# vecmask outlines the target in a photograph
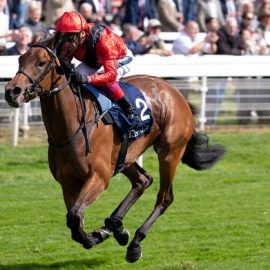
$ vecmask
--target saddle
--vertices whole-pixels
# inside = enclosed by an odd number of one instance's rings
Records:
[[[104,115],[102,119],[105,124],[113,124],[115,129],[118,133],[122,141],[116,169],[114,174],[116,174],[122,170],[125,162],[126,152],[127,154],[128,143],[134,141],[140,137],[145,136],[150,132],[153,121],[152,113],[142,92],[136,87],[128,83],[124,82],[119,82],[120,86],[124,91],[126,96],[136,111],[141,121],[134,119],[128,119],[125,114],[120,107],[109,99],[97,88],[91,84],[87,84],[82,87],[89,92],[96,102],[100,113]]]

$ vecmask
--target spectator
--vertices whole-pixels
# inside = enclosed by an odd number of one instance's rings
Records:
[[[207,53],[208,54],[214,54],[216,51],[216,47],[217,35],[214,33],[203,33],[199,32],[199,26],[197,22],[193,21],[189,21],[185,26],[184,30],[181,32],[179,38],[177,39],[173,42],[173,47],[172,49],[175,54],[192,55],[199,55]]]
[[[196,21],[197,19],[197,14],[196,16],[197,8],[197,0],[182,0],[183,9],[184,19],[184,24],[185,26],[188,21]]]
[[[200,27],[200,31],[205,32],[206,32],[207,28],[206,30],[205,22],[206,18],[213,17],[218,19],[221,26],[223,26],[225,23],[225,19],[222,10],[220,2],[217,0],[198,0],[197,5],[197,14],[198,22]]]
[[[226,55],[241,55],[245,54],[245,48],[243,43],[240,37],[239,32],[238,25],[237,21],[235,17],[229,17],[226,19],[226,23],[218,32],[219,39],[217,43],[217,54]],[[238,99],[239,92],[240,91],[236,89],[235,91],[236,95],[236,99]]]
[[[238,12],[239,8],[238,5],[238,1],[236,0],[220,0],[221,5],[223,14],[225,19],[226,18],[233,17],[237,19],[238,15],[239,15]]]
[[[252,42],[252,34],[249,29],[244,28],[238,33],[240,33],[240,37],[243,44],[244,52],[244,54],[249,55],[253,55],[257,54],[255,45],[257,45]]]
[[[24,27],[21,27],[16,35],[15,40],[15,45],[4,51],[3,51],[1,55],[21,55],[25,53],[29,48],[29,44],[31,43],[33,34],[30,28],[26,26],[22,26]]]
[[[159,37],[159,36],[161,25],[160,21],[156,19],[153,19],[149,20],[148,25],[144,34],[139,38],[138,43],[145,46],[149,48],[148,52],[147,53],[151,54],[155,54],[163,56],[169,56],[173,54],[173,52],[167,49],[165,42]]]
[[[106,1],[104,5],[104,6],[108,13],[114,15],[120,12],[121,8],[123,5],[125,1],[126,0],[112,0],[110,1]]]
[[[9,28],[9,17],[5,12],[5,11],[7,8],[7,4],[6,0],[0,0],[0,26],[1,24],[0,31],[0,51],[4,50],[5,48],[6,42],[8,41],[7,39],[7,35],[10,33]]]
[[[174,2],[177,12],[179,12],[181,17],[183,21],[181,22],[184,22],[184,12],[187,7],[189,1],[187,0],[171,0]]]
[[[254,18],[253,22],[254,24],[257,20],[256,16],[254,15],[255,11],[254,3],[253,0],[249,0],[245,1],[238,7],[239,11],[238,17],[239,17],[238,21],[241,21],[241,19],[243,15],[243,14],[248,13],[252,13]]]
[[[99,12],[102,7],[101,6],[99,1],[93,0],[82,0],[80,1],[79,2],[79,8],[80,10],[80,6],[85,3],[86,3],[90,4],[92,8],[92,12],[96,14],[97,13]]]
[[[118,25],[121,28],[123,25],[124,20],[126,11],[126,1],[122,0],[113,0],[111,1],[107,1],[106,10],[109,12],[105,15],[110,18],[108,20],[112,21],[113,23]]]
[[[29,0],[14,0],[12,1],[11,1],[13,5],[12,6],[12,12],[15,18],[13,23],[13,27],[16,28],[18,28],[24,25],[24,24],[27,19],[28,8]]]
[[[238,124],[243,125],[250,123],[250,117],[252,113],[256,113],[258,120],[261,124],[269,124],[270,111],[264,110],[262,109],[260,104],[265,103],[268,96],[270,96],[269,90],[265,89],[259,92],[255,90],[251,89],[237,89],[236,92],[237,114],[238,118]],[[269,44],[267,47],[267,38],[269,30],[267,30],[270,25],[270,7],[267,5],[259,10],[258,15],[260,22],[259,26],[255,33],[243,28],[241,34],[242,41],[245,47],[245,54],[256,55],[262,55],[269,54]],[[246,109],[246,104],[252,104],[253,111]]]
[[[250,31],[252,33],[253,33],[256,27],[255,25],[258,24],[254,21],[257,21],[253,12],[244,12],[242,15],[240,22],[240,31],[244,29],[246,29]]]
[[[266,55],[268,51],[266,44],[263,41],[262,43],[259,36],[257,33],[253,32],[247,27],[248,28],[242,28],[240,31],[240,37],[242,42],[244,46],[245,54],[248,55]]]
[[[147,46],[138,42],[139,38],[143,35],[143,32],[138,29],[137,26],[133,25],[129,23],[125,23],[122,28],[123,32],[123,36],[122,37],[124,41],[127,46],[132,52],[135,55],[141,55],[145,54],[150,50],[150,46]]]
[[[258,34],[260,39],[262,43],[264,43],[268,50],[267,54],[270,54],[270,13],[270,4],[267,4],[258,11],[258,15],[259,25],[257,29],[256,28],[256,33]]]
[[[79,11],[81,15],[82,14],[83,15],[87,22],[87,23],[94,22],[93,13],[93,7],[90,3],[84,2],[86,3],[82,3],[79,7]]]
[[[238,125],[245,125],[250,123],[250,118],[252,114],[256,112],[258,118],[261,123],[267,123],[269,116],[269,111],[263,110],[259,110],[261,109],[260,104],[266,102],[265,99],[270,96],[269,90],[265,89],[258,91],[251,89],[245,88],[243,89],[238,89],[234,92],[236,92],[236,99],[237,109]],[[265,46],[261,46],[257,41],[252,38],[252,33],[247,29],[242,29],[240,32],[240,36],[245,47],[245,54],[252,55],[263,55],[267,53],[267,49]],[[246,104],[250,104],[252,109],[253,110],[248,110]],[[247,84],[249,83],[247,79]]]
[[[110,23],[107,19],[105,9],[103,4],[101,3],[102,1],[87,0],[83,0],[82,2],[81,0],[81,5],[85,4],[86,3],[90,4],[92,7],[92,21],[96,23],[101,23],[107,25],[111,24]]]
[[[74,6],[75,10],[79,11],[80,10],[80,6],[82,3],[81,2],[83,1],[79,0],[74,0],[72,1]]]
[[[214,33],[203,33],[199,32],[199,26],[197,22],[193,21],[188,21],[185,26],[184,30],[180,34],[179,38],[174,41],[172,49],[175,54],[180,54],[188,56],[191,55],[197,56],[208,53],[213,55],[216,51],[216,47],[215,43],[218,36]],[[187,79],[191,82],[196,81],[199,79],[196,77],[192,77]],[[188,99],[188,91],[181,91],[184,96]]]
[[[224,78],[216,78],[213,82],[213,86],[209,87],[209,88],[206,94],[206,116],[207,122],[205,123],[209,126],[214,126],[217,118],[219,114],[221,105],[223,99],[224,93]],[[218,19],[216,18],[211,17],[206,19],[205,23],[207,31],[207,33],[215,33],[217,34],[220,28],[220,24]],[[217,49],[217,45],[215,44],[215,45]]]
[[[216,33],[217,34],[220,28],[220,24],[218,19],[214,17],[208,17],[208,19],[207,17],[205,21],[206,31],[207,33],[212,32]]]
[[[171,0],[157,0],[156,2],[156,6],[157,14],[161,23],[161,31],[166,32],[178,32],[182,30],[183,30],[183,13],[180,13],[177,9],[177,7],[175,2]]]
[[[268,1],[269,0],[255,0],[256,6],[254,6],[254,13],[259,14],[257,13],[261,10],[267,5]]]
[[[46,25],[41,22],[42,10],[42,6],[40,1],[31,1],[28,6],[28,17],[24,25],[25,26],[29,27],[32,31],[33,35],[39,32],[40,32],[46,35],[49,34],[49,31]]]
[[[46,0],[45,9],[45,15],[46,13],[45,20],[46,24],[49,29],[55,29],[55,26],[56,22],[60,16],[62,16],[65,11],[71,11],[75,10],[75,7],[72,0]]]
[[[151,19],[155,18],[155,13],[153,0],[126,0],[126,9],[125,16],[123,22],[124,23],[130,23],[137,26],[140,30],[144,30],[146,23],[145,21]]]
[[[196,13],[197,5],[197,0],[170,0],[173,1],[175,3],[176,9],[180,14],[180,21],[182,25],[185,25],[187,21],[194,20],[196,21],[197,19]],[[181,31],[182,29],[178,30]],[[167,15],[170,16],[170,15],[171,14]],[[155,0],[157,1],[159,0]]]
[[[262,39],[263,36],[255,31],[254,30],[254,26],[253,21],[255,18],[254,13],[250,12],[247,12],[242,15],[242,20],[240,26],[240,35],[245,47],[246,52],[244,53],[246,54],[259,55],[263,55],[267,54],[267,47],[266,42]]]
[[[227,18],[225,26],[221,27],[221,28],[218,32],[219,40],[218,38],[217,45],[217,54],[230,55],[241,55],[245,53],[243,44],[241,41],[238,29],[238,24],[236,18],[232,17],[228,17],[230,18]]]
[[[112,31],[117,34],[121,36],[122,35],[122,31],[119,25],[115,23],[112,20],[113,18],[109,18],[112,19],[109,21],[107,20],[108,16],[102,11],[98,11],[98,13],[94,13],[93,11],[93,7],[90,3],[86,2],[84,2],[80,5],[79,10],[80,14],[82,14],[88,23],[100,23],[109,26]]]

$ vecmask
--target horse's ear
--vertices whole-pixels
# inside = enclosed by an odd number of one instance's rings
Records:
[[[44,33],[40,33],[40,32],[35,34],[32,41],[32,45],[42,44],[43,45],[53,50],[55,47],[55,34],[51,35],[45,35]]]
[[[33,37],[32,44],[35,45],[39,43],[44,37],[44,35],[40,32],[36,33]]]
[[[52,49],[55,49],[56,45],[56,39],[55,38],[56,34],[54,33],[50,38],[48,41],[48,47]]]

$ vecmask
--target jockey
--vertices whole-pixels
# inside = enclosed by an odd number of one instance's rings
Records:
[[[89,83],[100,88],[105,93],[107,97],[120,106],[129,119],[138,117],[136,112],[126,97],[117,80],[130,70],[126,65],[133,60],[132,52],[127,48],[122,38],[112,32],[109,27],[93,23],[87,23],[84,17],[76,11],[66,12],[58,19],[56,26],[56,37],[55,39],[58,57],[68,63],[70,63],[73,57],[82,62],[76,69],[75,73],[71,76],[72,82],[80,84]]]

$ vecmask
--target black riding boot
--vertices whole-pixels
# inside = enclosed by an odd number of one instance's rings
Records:
[[[137,113],[128,100],[125,96],[123,97],[117,101],[117,103],[127,116],[130,119],[138,118],[139,119],[138,115],[137,114]]]

